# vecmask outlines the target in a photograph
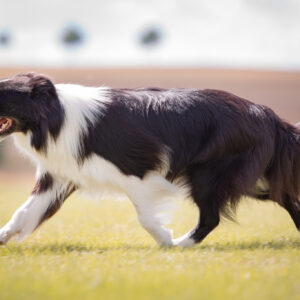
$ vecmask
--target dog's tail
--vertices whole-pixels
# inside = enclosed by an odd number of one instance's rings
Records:
[[[300,197],[300,122],[295,125],[294,126],[276,117],[274,122],[275,128],[275,141],[274,154],[267,173],[270,189],[270,198],[278,203],[282,205],[286,196],[298,202]]]

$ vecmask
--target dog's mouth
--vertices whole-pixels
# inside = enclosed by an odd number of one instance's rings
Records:
[[[13,124],[13,120],[9,118],[4,117],[0,117],[0,135],[7,133],[12,126]]]

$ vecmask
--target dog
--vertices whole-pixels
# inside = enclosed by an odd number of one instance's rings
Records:
[[[67,198],[75,191],[82,190],[98,194],[107,191],[126,194],[133,203],[140,223],[160,246],[190,246],[203,240],[219,223],[222,216],[232,218],[236,207],[242,196],[274,201],[287,210],[299,231],[300,229],[300,125],[292,125],[279,118],[270,108],[256,104],[224,91],[205,89],[170,89],[150,88],[128,89],[96,88],[70,84],[55,84],[43,75],[29,73],[19,75],[0,81],[0,135],[2,139],[12,135],[17,146],[37,164],[36,184],[29,198],[14,214],[11,219],[0,231],[0,243],[5,245],[14,235],[22,240],[34,231],[38,226],[57,212]],[[199,211],[199,220],[197,226],[182,237],[173,238],[172,230],[165,228],[165,218],[170,210],[169,206],[176,198],[192,198]]]

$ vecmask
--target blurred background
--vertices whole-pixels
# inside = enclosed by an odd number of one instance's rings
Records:
[[[94,0],[76,1],[0,0],[0,78],[8,77],[19,72],[30,71],[41,72],[50,76],[54,82],[68,82],[92,85],[107,85],[113,87],[139,87],[143,86],[211,88],[228,90],[252,101],[270,106],[282,117],[291,122],[300,121],[300,0],[127,0]],[[33,168],[13,149],[11,141],[5,141],[0,147],[0,179],[9,180],[10,176],[32,178]]]

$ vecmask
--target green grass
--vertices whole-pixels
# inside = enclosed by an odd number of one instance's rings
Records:
[[[300,299],[300,237],[287,213],[275,205],[246,201],[240,207],[237,217],[239,224],[224,221],[203,243],[189,249],[164,249],[157,247],[154,242],[138,224],[134,210],[129,201],[113,201],[109,199],[98,202],[71,197],[57,214],[23,243],[12,241],[6,246],[0,248],[0,299],[171,299],[253,299],[257,300],[264,299]],[[23,202],[30,191],[30,187],[26,186],[20,187],[0,185],[0,224],[4,224],[19,205]],[[177,213],[173,227],[177,236],[192,228],[196,221],[197,213],[190,204],[185,203]]]

